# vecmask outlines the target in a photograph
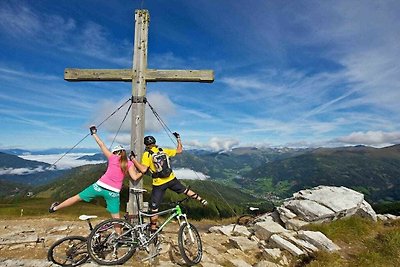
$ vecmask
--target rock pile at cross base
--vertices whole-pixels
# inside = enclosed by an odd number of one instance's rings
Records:
[[[364,217],[377,222],[377,215],[370,205],[364,199],[364,195],[360,193],[345,187],[319,186],[312,189],[303,190],[293,194],[293,197],[285,200],[283,204],[272,212],[258,216],[250,227],[232,225],[211,227],[210,231],[228,236],[231,243],[242,251],[253,251],[258,248],[263,256],[265,257],[253,266],[286,266],[297,257],[305,256],[309,256],[320,250],[331,252],[340,250],[339,246],[335,244],[321,232],[307,231],[300,229],[308,224],[315,223],[328,222],[356,215]],[[242,266],[249,266],[244,264]]]
[[[319,186],[315,188],[299,191],[272,212],[258,216],[252,225],[248,226],[230,224],[208,227],[199,224],[198,228],[203,242],[203,257],[199,266],[215,267],[220,266],[230,266],[245,267],[252,266],[265,267],[290,266],[300,257],[310,255],[320,250],[333,252],[341,249],[320,232],[302,230],[303,226],[311,223],[328,222],[355,215],[362,216],[374,221],[378,219],[385,220],[399,218],[391,215],[377,215],[371,207],[364,199],[363,194],[344,187]],[[84,222],[64,222],[49,218],[41,219],[5,221],[0,221],[0,266],[55,266],[46,259],[47,249],[58,239],[68,235],[88,235],[88,229]],[[142,252],[137,252],[124,266],[182,266],[184,262],[180,256],[177,244],[177,225],[172,225],[162,233],[162,244],[160,254],[152,263],[139,261],[147,256]],[[82,266],[98,266],[92,261]]]

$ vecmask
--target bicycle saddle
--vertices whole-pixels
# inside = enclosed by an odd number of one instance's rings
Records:
[[[138,193],[147,192],[147,190],[146,189],[134,188],[130,188],[130,193]]]
[[[95,218],[97,218],[97,216],[95,215],[81,215],[80,214],[79,219],[84,221],[87,220]]]

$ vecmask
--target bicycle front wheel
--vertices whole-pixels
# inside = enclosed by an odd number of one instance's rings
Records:
[[[123,219],[109,219],[102,222],[95,227],[90,234],[87,241],[87,249],[90,256],[95,262],[101,265],[114,265],[123,264],[132,257],[136,250],[137,244],[138,244],[133,237],[135,236],[133,226]]]
[[[192,224],[184,222],[180,227],[178,234],[178,244],[181,255],[186,263],[189,265],[193,265],[197,264],[201,261],[202,255],[202,244],[201,240],[200,235],[195,227]]]
[[[82,236],[68,236],[58,240],[49,248],[47,256],[48,260],[58,265],[63,266],[76,266],[80,265],[84,263],[88,260],[89,256],[87,250],[86,242],[86,238]]]

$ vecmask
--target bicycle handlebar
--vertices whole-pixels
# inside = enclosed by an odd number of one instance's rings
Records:
[[[170,206],[178,205],[191,198],[192,197],[187,196],[186,198],[176,201],[165,203],[161,203],[163,204],[172,205]],[[140,194],[148,191],[146,189],[134,188],[130,188],[129,192],[133,194]]]
[[[188,200],[189,199],[191,198],[188,196],[185,198],[175,202],[176,204],[180,204],[183,203],[183,202]]]
[[[189,199],[191,198],[188,196],[180,200],[176,201],[169,202],[165,203],[160,203],[162,204],[170,206],[174,206],[179,205],[184,202],[188,200]]]

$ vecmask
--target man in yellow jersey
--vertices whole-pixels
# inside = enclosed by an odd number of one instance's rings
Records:
[[[145,151],[143,154],[141,164],[136,160],[133,152],[131,152],[130,157],[136,168],[143,174],[150,170],[153,179],[152,182],[153,187],[151,197],[150,208],[152,212],[157,212],[166,190],[168,188],[179,194],[183,193],[192,198],[201,202],[202,205],[206,206],[208,202],[193,191],[181,184],[181,183],[176,177],[169,164],[169,158],[175,156],[183,151],[180,135],[177,132],[173,133],[177,140],[177,149],[162,149],[156,145],[156,139],[152,136],[148,136],[144,137]],[[151,219],[151,230],[157,230],[157,224],[158,216],[153,216]]]

